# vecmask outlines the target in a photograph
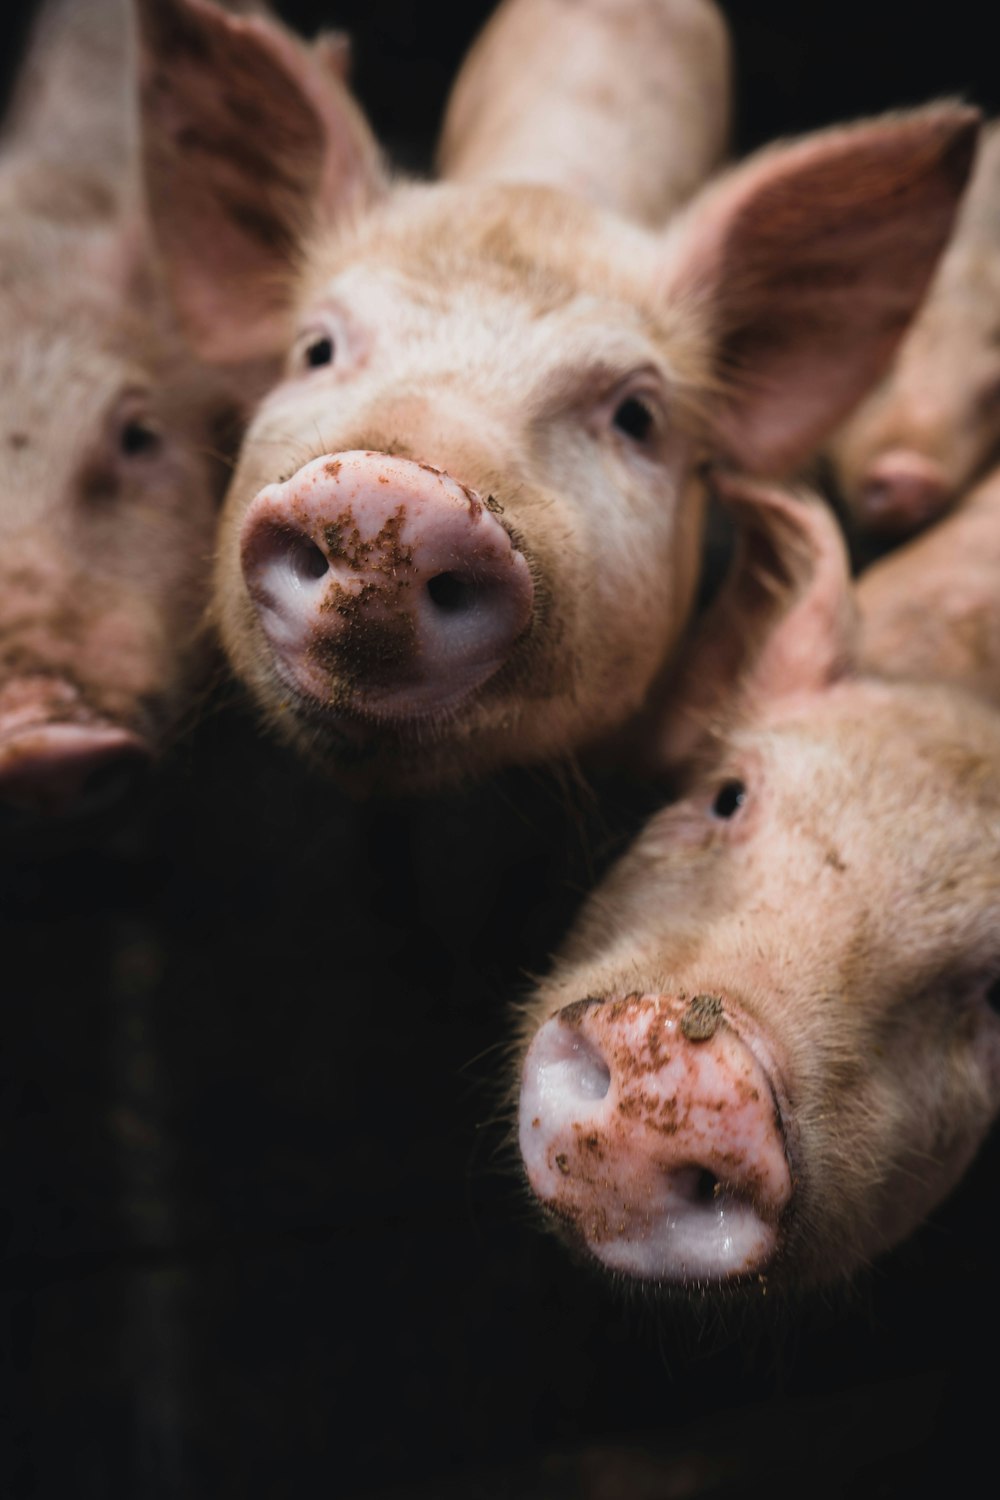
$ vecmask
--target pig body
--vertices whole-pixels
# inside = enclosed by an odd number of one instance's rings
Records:
[[[862,405],[838,435],[831,450],[836,480],[850,511],[860,527],[890,537],[911,534],[943,514],[994,461],[1000,441],[1000,127],[994,121],[984,132],[973,178],[953,237],[925,302],[886,379]]]
[[[286,736],[354,784],[423,789],[510,763],[556,759],[613,740],[639,712],[670,664],[696,588],[702,516],[701,461],[715,453],[767,473],[796,465],[882,369],[922,292],[950,226],[975,130],[971,114],[952,106],[826,134],[757,157],[696,198],[663,234],[621,217],[665,213],[714,153],[726,105],[709,98],[697,147],[690,125],[650,157],[648,103],[609,122],[605,95],[595,94],[592,117],[605,133],[606,166],[597,177],[584,130],[575,157],[560,134],[539,184],[498,132],[492,108],[459,88],[443,155],[461,181],[390,185],[356,120],[316,106],[314,80],[258,27],[228,21],[203,0],[175,0],[167,6],[142,3],[147,174],[172,283],[197,344],[217,361],[250,361],[285,322],[290,361],[255,415],[225,507],[216,572],[215,615],[236,672]],[[607,31],[607,77],[654,77],[649,38],[683,35],[648,18],[690,15],[691,6],[641,0]],[[557,116],[563,87],[573,118],[584,105],[573,67],[526,110],[542,129]],[[541,2],[543,57],[559,35],[565,10]],[[646,165],[641,193],[618,170],[632,148]],[[250,79],[259,129],[250,135],[240,93]],[[598,0],[578,10],[605,27],[609,8]],[[522,0],[505,11],[515,32],[529,11]],[[663,47],[666,79],[682,67]],[[492,32],[507,57],[503,15]]]
[[[857,634],[846,563],[833,523],[818,505],[729,481],[745,529],[743,559],[683,674],[663,749],[667,761],[686,760],[682,794],[653,821],[587,906],[552,975],[527,1004],[519,1122],[521,1153],[533,1191],[579,1245],[608,1268],[649,1283],[799,1286],[847,1276],[905,1235],[955,1185],[1000,1107],[1000,1028],[995,999],[1000,966],[1000,718],[995,705],[1000,657],[993,655],[993,704],[967,690],[965,662],[938,653],[939,682],[919,681],[920,663],[894,656],[885,637],[877,676]],[[877,600],[863,608],[866,629],[876,629]],[[912,569],[900,583],[913,594],[920,585]]]
[[[128,16],[114,0],[67,0],[44,11],[7,122],[0,158],[0,313],[4,330],[0,438],[5,456],[5,492],[0,507],[0,809],[5,820],[88,812],[109,800],[146,763],[185,708],[205,657],[199,634],[222,470],[215,455],[233,404],[218,380],[192,359],[158,291],[142,232],[128,103]]]

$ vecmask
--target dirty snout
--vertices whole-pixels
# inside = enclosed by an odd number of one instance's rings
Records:
[[[533,586],[528,565],[487,501],[433,466],[377,452],[351,451],[314,459],[284,482],[266,487],[253,499],[241,531],[241,559],[246,584],[281,677],[300,695],[328,709],[397,722],[424,718],[459,705],[503,666],[533,618]]]
[[[75,686],[56,677],[37,676],[15,679],[0,689],[0,827],[38,819],[73,819],[100,814],[127,795],[143,777],[151,759],[148,745],[132,731],[94,713],[81,699]]]
[[[893,448],[879,455],[862,474],[858,487],[857,504],[862,523],[872,530],[889,536],[904,535],[927,526],[948,508],[954,493],[952,479],[936,459],[917,451],[905,448]]]
[[[765,1269],[777,1251],[779,1219],[792,1194],[792,1184],[773,1086],[763,1065],[726,1019],[723,1002],[715,997],[634,996],[573,1004],[553,1015],[535,1035],[524,1061],[519,1117],[520,1149],[531,1187],[543,1205],[570,1226],[592,1254],[610,1269],[638,1279],[677,1283],[725,1280]]]

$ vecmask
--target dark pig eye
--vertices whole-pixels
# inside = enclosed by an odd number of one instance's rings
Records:
[[[653,413],[647,404],[637,397],[631,396],[621,402],[614,413],[613,424],[617,430],[638,443],[645,443],[652,434],[655,420]]]
[[[712,816],[721,819],[730,819],[745,803],[747,795],[747,790],[744,784],[737,780],[731,780],[726,782],[720,787],[712,804]]]
[[[315,338],[306,345],[304,353],[305,362],[311,368],[315,368],[330,364],[334,355],[334,343],[332,338],[326,334]]]
[[[990,1009],[996,1014],[1000,1015],[1000,975],[987,988],[985,996],[986,1002]]]
[[[133,457],[151,454],[159,449],[161,442],[160,433],[148,422],[136,418],[126,421],[120,430],[119,445],[121,453],[128,457]]]

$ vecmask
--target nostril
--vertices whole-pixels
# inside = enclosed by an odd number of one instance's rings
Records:
[[[602,1057],[584,1042],[577,1050],[572,1062],[572,1077],[578,1096],[599,1101],[606,1097],[609,1091],[611,1078],[610,1071]]]
[[[719,1180],[714,1173],[707,1169],[696,1169],[691,1186],[691,1193],[692,1201],[700,1205],[706,1205],[714,1203],[718,1195],[720,1184]]]
[[[251,585],[273,587],[283,579],[293,586],[308,586],[325,575],[331,566],[324,552],[303,529],[286,521],[278,522],[268,519],[250,528],[243,545],[243,565],[246,576]]]
[[[324,576],[329,570],[329,561],[319,547],[305,534],[297,532],[285,533],[284,551],[289,568],[300,582],[311,582]]]
[[[577,1027],[553,1021],[543,1028],[537,1040],[536,1049],[539,1086],[554,1103],[559,1100],[559,1108],[576,1108],[582,1103],[602,1101],[608,1094],[611,1084],[611,1073],[605,1059]]]
[[[431,577],[426,586],[427,592],[433,604],[440,610],[447,613],[457,613],[467,610],[473,603],[474,589],[470,581],[453,572],[444,572]]]

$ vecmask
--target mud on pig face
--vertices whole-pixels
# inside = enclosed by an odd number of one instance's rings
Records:
[[[798,464],[883,368],[924,288],[949,229],[977,130],[974,113],[951,105],[827,133],[756,157],[701,195],[665,234],[644,230],[552,186],[482,183],[389,186],[359,119],[322,99],[303,53],[292,55],[259,24],[233,22],[200,0],[143,3],[147,168],[171,282],[199,349],[219,360],[252,359],[283,325],[292,353],[252,423],[223,514],[214,609],[232,664],[276,726],[314,756],[362,782],[421,788],[505,764],[565,756],[613,735],[637,713],[670,658],[689,612],[698,569],[702,503],[697,460],[715,452],[770,473]]]
[[[1000,1022],[991,1004],[1000,970],[1000,719],[957,688],[916,686],[851,675],[852,630],[846,569],[833,524],[816,506],[747,488],[735,499],[749,529],[742,584],[733,583],[695,653],[669,734],[668,758],[694,750],[694,767],[680,798],[658,815],[587,906],[552,975],[527,1005],[518,1137],[530,1184],[539,1201],[598,1262],[630,1279],[682,1286],[765,1283],[790,1288],[842,1278],[908,1233],[956,1183],[1000,1107]],[[763,636],[760,625],[778,594],[788,608]]]

